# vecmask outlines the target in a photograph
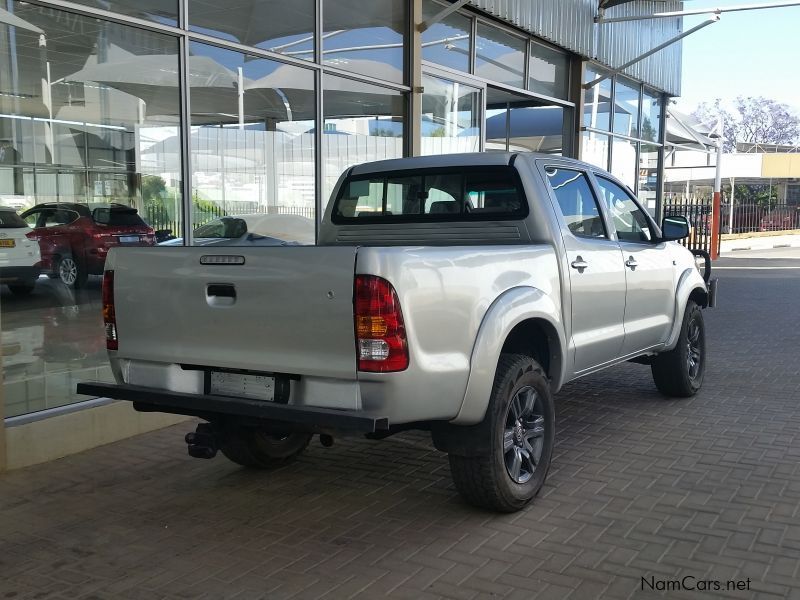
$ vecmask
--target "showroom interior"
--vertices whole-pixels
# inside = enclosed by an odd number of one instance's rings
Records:
[[[541,152],[572,156],[609,170],[630,187],[653,214],[660,212],[666,103],[680,92],[681,49],[679,41],[617,73],[614,68],[681,34],[681,18],[606,24],[593,22],[601,7],[609,17],[641,13],[654,2],[482,0],[443,2],[436,0],[238,0],[226,3],[207,0],[5,1],[0,5],[0,205],[14,208],[34,232],[57,227],[74,236],[80,205],[92,210],[116,204],[132,208],[147,226],[172,245],[194,244],[200,227],[236,215],[292,215],[309,228],[310,241],[339,175],[351,164],[414,155],[471,152]],[[0,468],[23,466],[174,422],[74,393],[80,381],[111,381],[102,326],[100,276],[84,273],[77,286],[65,284],[56,272],[42,273],[31,292],[13,293],[3,285],[1,300],[3,381],[0,417]],[[46,437],[48,442],[34,452],[29,449]],[[53,231],[44,231],[31,239],[45,239]]]

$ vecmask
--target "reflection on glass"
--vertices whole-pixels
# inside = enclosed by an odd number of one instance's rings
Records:
[[[75,394],[75,383],[88,380],[110,381],[100,310],[100,279],[109,249],[121,245],[149,246],[155,244],[157,230],[179,231],[181,222],[180,153],[167,162],[153,155],[156,145],[179,134],[178,40],[165,35],[19,2],[4,4],[4,10],[15,17],[15,25],[0,24],[0,204],[19,214],[25,228],[2,230],[15,241],[0,248],[0,267],[13,267],[15,272],[3,274],[2,300],[4,382],[6,417],[85,400]],[[140,16],[176,13],[174,3],[111,2],[102,7]]]
[[[479,89],[460,83],[425,75],[423,79],[424,94],[422,100],[421,147],[423,155],[451,153],[474,152],[480,150],[480,113],[481,93]]]
[[[509,111],[510,119],[510,128],[509,151],[529,151],[563,155],[565,108],[557,106],[512,106]]]
[[[322,203],[326,204],[341,173],[350,166],[363,162],[402,157],[406,99],[403,93],[327,74],[323,78],[324,127],[323,132],[323,162],[324,184]]]
[[[465,72],[469,71],[469,60],[471,29],[471,19],[456,13],[452,13],[434,24],[421,34],[422,50],[422,59]],[[443,10],[445,6],[430,0],[426,0],[423,4],[423,20],[428,20]]]
[[[403,43],[406,26],[406,3],[393,0],[372,0],[366,3],[359,0],[325,0],[323,13],[324,29],[322,42],[323,50],[323,61],[326,65],[384,80],[403,83],[404,54]]]
[[[282,0],[236,0],[221,3],[217,0],[188,0],[189,29],[241,43],[308,60],[314,60],[315,0],[293,0],[289,3]]]
[[[136,17],[143,19],[157,22],[166,25],[177,26],[178,0],[72,0],[76,3]],[[61,17],[66,21],[69,17]],[[60,13],[64,16],[68,13]]]
[[[524,70],[527,41],[490,25],[479,23],[477,30],[475,69],[476,75],[489,80],[521,88],[525,88]]]
[[[639,109],[639,87],[636,83],[628,81],[618,76],[616,83],[613,132],[632,137],[638,137]]]
[[[584,132],[581,137],[581,149],[580,158],[581,160],[606,170],[608,169],[610,136],[591,132]]]
[[[192,192],[192,225],[199,245],[210,237],[223,238],[227,245],[251,244],[272,245],[270,238],[296,241],[281,237],[278,223],[287,219],[261,220],[260,215],[294,215],[304,218],[313,227],[315,196],[314,160],[314,122],[315,98],[313,73],[309,70],[194,42],[190,46],[189,74],[190,85]],[[237,236],[206,236],[198,227],[222,217],[241,218],[230,231],[241,231]],[[177,140],[165,140],[157,150],[167,155],[175,149]],[[273,223],[273,229],[267,228],[267,223]]]
[[[649,210],[651,214],[655,215],[657,192],[657,184],[659,153],[660,147],[653,144],[641,143],[640,147],[639,166],[639,176],[638,197],[643,206]]]
[[[641,138],[645,140],[656,142],[660,142],[661,118],[661,112],[662,104],[660,95],[645,89],[643,96],[642,117]]]
[[[638,176],[637,147],[639,143],[617,138],[613,138],[612,159],[610,172],[618,178],[632,190],[636,190],[636,184]]]
[[[508,111],[507,104],[499,108],[492,104],[492,107],[487,107],[485,114],[486,122],[485,126],[486,132],[485,151],[502,151],[504,152],[508,150]]]
[[[554,97],[567,99],[568,95],[569,69],[569,57],[564,53],[532,42],[529,69],[529,82],[528,89],[537,93]]]
[[[583,126],[603,130],[609,130],[610,122],[609,116],[611,108],[611,79],[607,78],[599,83],[588,89],[584,90],[584,111]],[[584,81],[587,83],[596,79],[600,73],[591,67],[586,67]]]

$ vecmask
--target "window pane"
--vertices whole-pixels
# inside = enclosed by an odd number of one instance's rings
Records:
[[[0,292],[2,309],[5,416],[14,416],[86,400],[74,392],[79,381],[113,381],[107,359],[100,307],[101,276],[109,249],[122,245],[154,246],[156,228],[178,231],[181,225],[181,154],[158,157],[154,148],[164,140],[176,139],[179,132],[178,43],[174,37],[21,2],[3,4],[3,9],[20,20],[12,28],[0,23],[0,160],[0,203],[18,213],[27,226],[15,231],[15,248],[0,252],[0,263],[20,267]],[[143,16],[161,10],[175,14],[174,3],[111,2],[102,7]],[[110,217],[125,212],[125,222],[114,224],[93,218],[93,208]],[[35,228],[38,240],[24,236]]]
[[[469,60],[471,29],[471,19],[456,13],[452,13],[433,25],[421,34],[422,48],[422,58],[445,66],[467,72],[469,68]],[[445,6],[429,0],[423,3],[423,19],[427,20],[445,8]]]
[[[610,122],[609,116],[611,107],[611,81],[608,77],[588,90],[584,90],[584,115],[583,126],[608,131]],[[584,82],[588,83],[596,79],[601,74],[593,68],[587,66],[585,70]]]
[[[528,89],[541,94],[564,99],[568,98],[569,74],[569,56],[563,53],[547,47],[532,42],[529,69],[529,80]]]
[[[612,161],[610,172],[622,181],[632,189],[635,189],[638,176],[637,147],[638,143],[618,138],[613,138]]]
[[[313,71],[194,42],[190,46],[190,75],[191,149],[194,244],[217,244],[218,237],[226,239],[225,245],[273,245],[281,242],[314,243],[315,184],[314,167],[314,120],[315,100]]]
[[[374,176],[357,176],[347,181],[340,191],[334,211],[334,222],[347,222],[354,219],[390,220],[401,218],[406,222],[433,220],[441,221],[462,220],[476,220],[500,218],[523,218],[527,212],[527,204],[514,169],[506,166],[477,168],[467,171],[463,169],[443,169],[415,171],[411,174],[381,174]]]
[[[478,22],[476,49],[475,74],[483,78],[521,88],[525,87],[524,72],[525,54],[527,50],[527,43],[525,39],[519,38],[497,28]]]
[[[551,189],[556,197],[560,211],[569,230],[578,237],[607,238],[600,210],[585,174],[569,169],[548,167],[546,171]]]
[[[662,105],[661,96],[657,94],[648,92],[645,88],[643,98],[642,117],[641,138],[645,140],[656,142],[660,142],[661,116],[661,111]]]
[[[357,0],[324,0],[323,62],[327,65],[388,81],[403,83],[404,50],[403,45],[406,24],[406,3],[395,0],[372,0],[368,3]]]
[[[558,106],[512,106],[509,111],[510,121],[510,128],[509,151],[529,151],[563,155],[564,129],[565,117],[569,114],[569,110]]]
[[[597,181],[601,191],[602,198],[610,213],[617,233],[618,239],[622,241],[648,241],[654,239],[648,221],[642,210],[637,206],[628,193],[615,183],[602,177],[598,177]]]
[[[77,3],[85,5],[153,21],[167,25],[177,26],[178,0],[72,0]],[[73,17],[61,17],[65,22]],[[59,13],[63,16],[68,13]]]
[[[639,90],[639,87],[633,82],[628,82],[619,77],[616,82],[615,95],[614,125],[613,132],[632,137],[638,137]]]
[[[467,152],[477,152],[480,148],[480,111],[481,93],[479,89],[459,83],[424,75],[423,80],[424,92],[422,102],[422,155]]]
[[[581,160],[606,170],[608,169],[610,136],[591,132],[584,132],[581,137]]]
[[[638,198],[641,204],[649,211],[651,215],[655,215],[657,192],[657,183],[659,155],[660,147],[652,144],[641,143],[640,147],[639,170],[639,177]]]
[[[323,204],[327,203],[329,197],[341,173],[351,165],[377,160],[402,157],[406,99],[404,93],[327,74],[323,77],[324,87],[324,120],[323,151],[324,187],[322,197]]]
[[[190,29],[247,45],[270,50],[298,58],[314,60],[315,0],[293,0],[289,3],[282,0],[235,0],[224,2],[216,0],[187,0]]]

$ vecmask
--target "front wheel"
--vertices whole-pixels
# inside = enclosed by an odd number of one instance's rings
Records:
[[[706,355],[705,331],[702,308],[691,299],[687,304],[677,344],[672,350],[656,355],[651,364],[652,375],[657,388],[662,394],[672,397],[690,397],[694,395],[700,390],[704,378]]]
[[[308,445],[312,434],[300,433],[288,433],[284,435],[269,433],[255,427],[238,426],[225,429],[220,448],[221,452],[230,460],[245,467],[265,469],[281,465],[291,461],[304,451]]]
[[[527,505],[536,495],[544,483],[552,456],[555,434],[555,410],[549,383],[543,370],[535,360],[524,355],[503,354],[499,361],[491,397],[484,420],[478,428],[478,435],[488,435],[487,451],[475,456],[449,455],[451,471],[456,488],[464,499],[473,505],[501,512],[515,512]]]

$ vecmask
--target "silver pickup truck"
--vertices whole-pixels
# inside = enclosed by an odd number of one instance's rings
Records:
[[[117,384],[78,384],[81,393],[132,401],[137,410],[194,415],[207,421],[187,436],[190,455],[211,458],[220,450],[231,461],[263,469],[297,456],[317,433],[325,446],[344,433],[361,433],[376,440],[407,429],[430,430],[435,447],[448,453],[454,483],[467,502],[499,511],[515,511],[529,503],[543,485],[553,451],[555,428],[553,394],[573,379],[625,361],[650,363],[656,387],[667,396],[686,397],[697,393],[703,381],[706,348],[702,308],[714,305],[715,286],[707,263],[702,275],[693,254],[674,241],[690,234],[683,217],[666,218],[660,228],[624,186],[606,172],[574,160],[547,155],[490,153],[390,160],[351,167],[341,176],[321,221],[317,246],[256,247],[230,246],[114,249],[109,255],[104,278],[103,307],[108,349]]]

